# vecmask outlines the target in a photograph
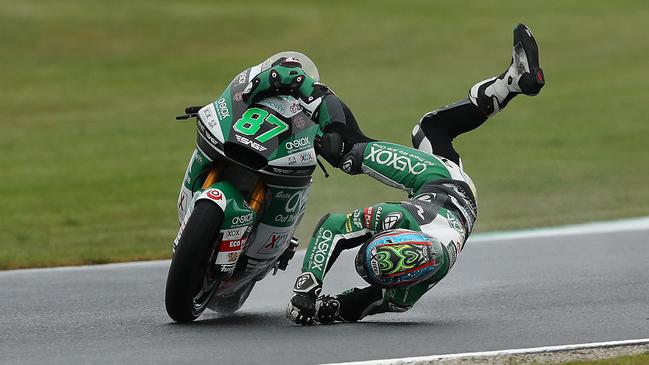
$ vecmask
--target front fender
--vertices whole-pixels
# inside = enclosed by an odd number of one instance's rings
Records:
[[[256,214],[249,206],[245,199],[236,187],[227,181],[221,181],[213,184],[207,188],[200,191],[195,195],[194,204],[200,200],[209,200],[217,204],[224,213],[224,221],[221,230],[232,228],[244,227],[252,224],[256,218]]]

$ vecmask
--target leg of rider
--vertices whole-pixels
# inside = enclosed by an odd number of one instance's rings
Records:
[[[363,227],[355,227],[351,225],[350,219],[353,215],[353,212],[347,215],[332,213],[324,216],[316,226],[304,258],[302,272],[311,272],[320,284],[324,277],[338,257],[341,251],[361,245],[366,237],[371,232]]]
[[[514,29],[514,44],[511,63],[508,69],[498,77],[493,77],[478,83],[470,89],[469,97],[437,110],[427,113],[415,127],[412,134],[414,147],[421,150],[448,158],[456,163],[461,164],[459,156],[452,146],[452,140],[459,135],[479,127],[486,119],[504,108],[511,99],[521,93],[528,95],[536,95],[544,85],[543,70],[539,67],[538,48],[531,32],[525,25],[519,24]]]
[[[411,214],[398,203],[383,203],[362,209],[358,209],[349,214],[327,214],[317,225],[306,253],[301,275],[297,279],[294,289],[295,293],[309,296],[318,295],[321,282],[341,251],[362,245],[372,235],[380,231],[395,228],[418,229],[418,224]],[[357,299],[349,310],[355,306],[365,308],[382,297],[382,290],[368,289],[356,295]],[[329,321],[319,316],[318,321],[323,322],[330,322],[337,317],[339,306],[324,308]],[[291,301],[294,307],[303,306],[309,306],[304,297],[295,295]],[[311,309],[306,307],[306,311]],[[296,301],[292,300],[297,297]]]
[[[455,262],[458,255],[462,248],[462,242],[465,237],[460,227],[454,227],[448,223],[440,225],[430,223],[419,226],[422,232],[430,234],[439,238],[445,250],[439,270],[431,277],[413,286],[382,289],[376,285],[363,288],[354,288],[346,291],[335,297],[325,297],[320,300],[320,307],[326,310],[318,310],[318,317],[322,316],[320,312],[325,312],[325,317],[332,318],[331,312],[335,313],[332,319],[324,322],[331,322],[335,319],[351,322],[357,321],[368,315],[389,312],[402,312],[411,308],[418,299],[446,276]],[[384,215],[386,220],[382,224],[389,222],[388,217],[394,215],[398,208],[390,204],[386,204],[383,211],[393,213]],[[439,215],[448,216],[448,212],[444,209],[440,209]],[[330,303],[338,303],[331,308],[335,310],[329,310]],[[396,222],[397,226],[401,226],[400,222]],[[406,216],[406,211],[400,211]]]
[[[371,286],[363,288],[352,288],[335,297],[340,304],[338,319],[348,322],[355,322],[365,317],[365,316],[388,312],[404,312],[412,308],[417,301],[429,290],[445,277],[451,267],[450,263],[443,267],[430,278],[417,284],[411,286],[382,289],[376,286]]]
[[[476,128],[486,121],[487,118],[475,105],[470,102],[468,98],[465,99],[426,114],[414,128],[412,140],[415,148],[430,153],[447,158],[459,165],[460,163],[460,156],[453,147],[452,141],[458,135]]]

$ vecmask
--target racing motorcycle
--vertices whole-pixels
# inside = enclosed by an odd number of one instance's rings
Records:
[[[167,312],[172,319],[179,322],[190,322],[199,317],[207,308],[222,314],[232,313],[242,306],[256,283],[270,272],[285,269],[297,246],[297,241],[293,235],[304,213],[312,175],[318,161],[314,147],[314,140],[320,133],[318,125],[305,115],[296,99],[290,96],[269,97],[249,105],[242,101],[242,93],[250,79],[282,57],[297,58],[312,78],[318,79],[318,72],[312,61],[302,54],[294,52],[282,52],[236,76],[217,100],[205,106],[193,106],[185,109],[185,114],[176,118],[181,120],[195,118],[197,129],[197,143],[183,182],[179,199],[179,217],[181,225],[173,246],[173,256],[166,283],[165,303]]]

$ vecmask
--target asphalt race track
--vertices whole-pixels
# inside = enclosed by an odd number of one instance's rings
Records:
[[[649,336],[649,227],[618,232],[562,235],[558,234],[470,240],[448,277],[432,290],[411,310],[405,313],[374,316],[356,324],[304,327],[293,325],[284,319],[284,309],[302,257],[299,253],[289,269],[259,283],[244,307],[234,316],[223,318],[207,313],[197,323],[186,325],[173,324],[166,314],[163,301],[168,261],[47,270],[0,271],[0,363],[119,363],[306,364],[377,359],[644,338]],[[350,254],[335,264],[325,291],[338,291],[361,282],[353,270]]]

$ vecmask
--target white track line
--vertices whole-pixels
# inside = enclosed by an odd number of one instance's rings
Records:
[[[537,238],[575,235],[608,233],[628,231],[649,230],[649,217],[637,218],[591,223],[534,229],[480,233],[476,233],[470,237],[469,243],[502,241],[507,240]],[[27,273],[33,271],[43,272],[48,271],[93,270],[107,270],[120,269],[130,267],[136,267],[159,266],[169,265],[169,260],[158,260],[154,261],[141,261],[120,263],[89,265],[46,268],[10,270],[4,271],[0,271],[0,275],[16,272]],[[296,258],[305,253],[303,250],[296,253]],[[303,248],[307,246],[303,242],[300,246]]]
[[[600,222],[534,229],[480,233],[471,236],[469,240],[472,243],[483,241],[498,241],[516,239],[523,239],[562,236],[592,234],[611,233],[615,232],[644,230],[649,229],[649,217],[637,218]]]
[[[439,355],[376,360],[336,363],[324,364],[327,365],[403,365],[416,363],[418,362],[448,360],[466,358],[503,356],[521,354],[543,353],[595,348],[602,348],[622,346],[649,344],[649,338],[640,339],[616,341],[593,343],[566,345],[529,348],[467,353],[462,353]]]

